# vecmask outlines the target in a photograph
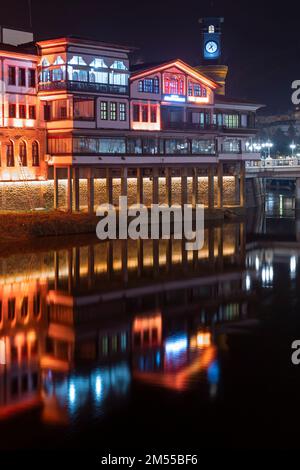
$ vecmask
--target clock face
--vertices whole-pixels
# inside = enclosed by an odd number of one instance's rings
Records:
[[[208,53],[212,54],[216,52],[218,48],[218,44],[214,41],[211,40],[206,43],[205,48]]]

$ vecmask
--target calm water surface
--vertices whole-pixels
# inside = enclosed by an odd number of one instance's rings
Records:
[[[291,342],[300,338],[300,222],[294,218],[294,202],[288,193],[268,195],[265,214],[258,211],[248,214],[246,223],[236,220],[211,225],[205,229],[205,248],[195,253],[186,252],[181,241],[99,243],[92,238],[51,241],[42,248],[30,249],[0,258],[0,448],[5,449],[103,448],[185,449],[189,448],[286,447],[298,445],[298,423],[300,419],[300,367],[291,365]]]

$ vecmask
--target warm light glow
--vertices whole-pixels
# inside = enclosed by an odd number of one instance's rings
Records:
[[[198,72],[194,69],[178,59],[174,61],[157,67],[150,68],[146,71],[140,72],[142,73],[132,74],[130,80],[132,81],[157,72],[163,71],[170,68],[174,66],[181,70],[185,72],[189,75],[209,86],[210,88],[214,89],[219,88],[220,85]]]
[[[198,103],[209,103],[209,98],[208,96],[204,97],[198,97],[192,96],[188,96],[188,101]]]

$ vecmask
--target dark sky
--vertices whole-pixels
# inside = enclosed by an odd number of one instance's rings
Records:
[[[193,65],[201,62],[201,36],[198,18],[204,16],[222,16],[226,19],[223,28],[223,62],[229,65],[230,71],[227,82],[227,93],[231,96],[254,100],[267,105],[267,111],[279,111],[291,108],[291,82],[300,78],[300,1],[267,1],[259,0],[242,1],[232,0],[216,1],[190,0],[133,0],[127,1],[123,0],[32,0],[33,18],[33,27],[37,38],[68,34],[93,37],[105,41],[123,42],[140,48],[140,57],[148,62],[178,57]],[[5,0],[5,6],[1,6],[1,23],[7,25],[27,27],[27,0]]]

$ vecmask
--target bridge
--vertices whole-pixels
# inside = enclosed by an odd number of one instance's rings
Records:
[[[270,159],[255,161],[250,161],[246,163],[246,174],[247,178],[251,178],[290,179],[295,179],[300,178],[300,159],[296,158],[283,158],[281,159]]]

